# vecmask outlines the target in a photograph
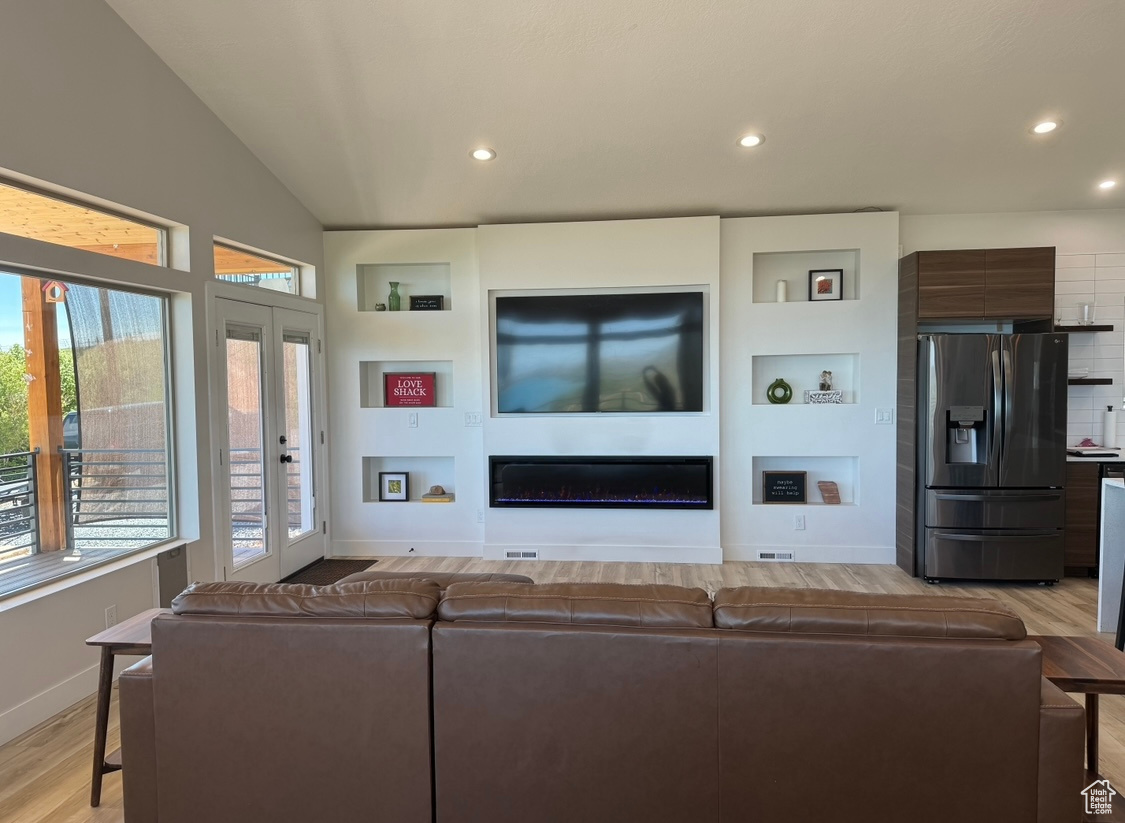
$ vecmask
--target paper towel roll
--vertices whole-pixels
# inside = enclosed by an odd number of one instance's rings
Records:
[[[1105,448],[1117,448],[1117,413],[1113,406],[1108,406],[1106,411],[1103,414],[1103,421],[1102,446]]]

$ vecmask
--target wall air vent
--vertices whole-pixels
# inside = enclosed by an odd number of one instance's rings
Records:
[[[539,560],[538,550],[506,550],[505,555],[506,559],[519,560],[517,559],[534,560]]]
[[[758,551],[757,556],[758,560],[781,561],[794,561],[794,553],[791,551]]]

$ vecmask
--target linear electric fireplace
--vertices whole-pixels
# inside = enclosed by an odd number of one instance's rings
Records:
[[[712,458],[708,456],[694,457],[617,457],[491,456],[490,461],[490,507],[582,507],[656,509],[713,509]]]

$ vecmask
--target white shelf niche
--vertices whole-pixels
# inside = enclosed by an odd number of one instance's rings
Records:
[[[423,372],[431,372],[435,373],[436,399],[436,407],[449,408],[454,405],[453,360],[422,361],[418,360],[386,360],[384,361],[360,361],[359,367],[360,385],[360,404],[362,408],[387,408],[385,403],[383,377],[385,373],[404,372],[408,373]],[[396,407],[395,409],[423,410],[430,407],[421,406],[413,407]]]
[[[753,253],[752,262],[753,303],[777,303],[777,282],[784,279],[787,284],[787,303],[808,303],[809,281],[809,271],[821,269],[839,269],[843,271],[842,300],[858,300],[860,295],[860,249],[765,252]],[[830,305],[839,301],[815,301]]]
[[[848,506],[858,505],[859,499],[858,479],[859,475],[859,458],[850,456],[757,456],[752,458],[753,492],[752,500],[755,505],[777,506],[806,505],[819,505],[831,508],[837,505]],[[762,504],[762,475],[763,471],[807,471],[806,504]],[[818,486],[817,481],[835,481],[839,489],[841,504],[824,504]]]
[[[826,353],[812,354],[752,355],[752,404],[782,407],[805,404],[804,391],[818,391],[821,371],[832,371],[832,388],[842,392],[842,404],[855,404],[859,402],[859,373],[860,359],[858,353]],[[793,396],[789,404],[770,404],[767,394],[768,388],[778,377],[785,380],[793,389]],[[824,405],[829,408],[836,404],[808,404],[813,405]]]
[[[425,503],[431,507],[448,507],[456,505],[455,473],[455,461],[454,457],[422,456],[384,456],[380,457],[363,457],[363,502],[381,502],[390,505],[402,505],[401,501],[379,501],[379,472],[409,472],[408,489],[410,503],[422,503],[421,498],[434,485],[441,485],[446,492],[455,495],[453,503]]]
[[[409,310],[410,295],[441,295],[443,299],[443,310],[448,311],[452,309],[451,278],[451,267],[448,262],[440,263],[392,263],[362,264],[357,267],[357,303],[359,311],[376,311],[376,303],[387,304],[391,282],[399,282],[398,292],[401,298],[401,313]]]

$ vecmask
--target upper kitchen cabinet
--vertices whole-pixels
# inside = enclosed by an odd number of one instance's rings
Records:
[[[918,322],[933,320],[1048,320],[1053,316],[1055,265],[1055,247],[1031,248],[923,251],[914,253],[900,262],[900,281],[902,286],[917,295],[916,316]]]
[[[1041,247],[1036,248],[990,249],[985,251],[986,268],[984,318],[1036,319],[1053,317],[1054,307],[1055,279],[1055,247]]]
[[[918,319],[962,317],[971,318],[985,318],[986,290],[986,250],[916,252],[917,264]]]

